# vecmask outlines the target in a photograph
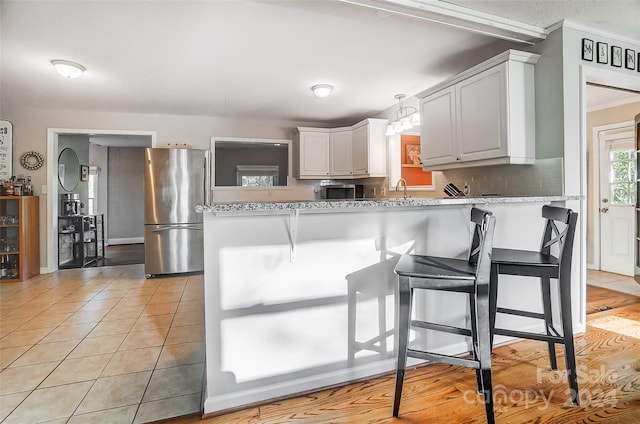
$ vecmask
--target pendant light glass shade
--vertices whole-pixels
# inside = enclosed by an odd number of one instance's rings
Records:
[[[404,107],[402,101],[406,96],[403,94],[399,94],[394,97],[398,100],[398,111],[394,114],[390,120],[385,134],[388,136],[399,134],[420,124],[420,118],[418,110],[414,107]]]

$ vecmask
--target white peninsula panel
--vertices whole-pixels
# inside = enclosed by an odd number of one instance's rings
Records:
[[[205,414],[288,396],[390,371],[395,367],[394,341],[395,265],[402,253],[466,257],[470,237],[469,214],[473,204],[495,211],[497,217],[496,246],[538,248],[543,223],[539,213],[542,204],[565,199],[558,197],[523,203],[501,203],[496,200],[476,199],[444,199],[352,202],[244,203],[204,206],[205,270],[206,348],[207,358]],[[445,322],[464,325],[467,305],[465,296],[453,293],[435,293],[440,296],[416,297],[417,314],[440,318]],[[428,339],[417,333],[414,341],[451,354],[468,350],[464,339],[454,335]],[[532,284],[514,289],[503,283],[500,298],[533,305],[539,290]],[[386,333],[386,345],[377,351],[360,349],[358,343]],[[355,324],[355,331],[349,331],[349,317]],[[515,323],[525,328],[530,323]]]

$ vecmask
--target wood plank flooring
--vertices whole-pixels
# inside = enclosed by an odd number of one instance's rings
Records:
[[[588,286],[588,331],[575,339],[579,373],[581,407],[568,405],[567,383],[563,372],[550,372],[545,343],[532,341],[520,341],[494,349],[494,369],[493,378],[496,407],[496,421],[501,424],[530,423],[564,424],[569,423],[592,423],[637,424],[640,419],[640,297]],[[415,424],[420,423],[441,424],[464,423],[485,423],[483,407],[476,392],[475,377],[473,370],[438,364],[414,368],[407,371],[399,419],[391,417],[393,397],[394,376],[390,374],[346,386],[250,408],[202,420],[199,414],[166,421],[175,424],[237,424],[244,423],[276,424],[298,423],[329,424],[394,423]],[[559,363],[563,363],[562,351],[559,347]],[[612,309],[598,311],[600,306],[608,306]]]

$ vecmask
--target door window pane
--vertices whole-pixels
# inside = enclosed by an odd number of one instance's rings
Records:
[[[618,205],[628,205],[636,203],[636,167],[634,150],[618,150],[610,152],[610,164],[609,181],[611,189],[611,204]]]

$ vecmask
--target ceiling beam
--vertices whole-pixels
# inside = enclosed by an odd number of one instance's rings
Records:
[[[482,34],[498,38],[531,45],[546,39],[547,33],[544,28],[523,23],[437,0],[338,0],[344,2],[402,15],[439,23]]]

